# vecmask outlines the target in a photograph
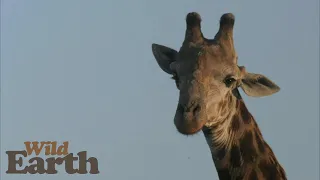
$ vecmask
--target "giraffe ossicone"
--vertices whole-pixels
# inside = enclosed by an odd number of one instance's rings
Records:
[[[238,57],[234,46],[233,37],[233,30],[235,23],[235,16],[231,13],[223,14],[220,19],[220,27],[213,40],[204,37],[201,31],[201,16],[195,12],[191,12],[186,17],[186,27],[185,38],[179,51],[163,45],[156,44],[152,44],[152,52],[160,68],[168,74],[172,75],[177,87],[179,91],[179,99],[174,118],[174,123],[177,130],[182,134],[187,135],[191,135],[202,131],[210,148],[213,161],[217,171],[220,180],[286,180],[286,174],[269,145],[265,141],[255,119],[247,109],[238,89],[241,88],[246,95],[254,97],[260,97],[272,95],[280,90],[279,86],[264,75],[260,74],[251,73],[246,70],[244,66],[238,66]]]

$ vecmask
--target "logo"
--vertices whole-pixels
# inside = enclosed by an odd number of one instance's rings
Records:
[[[57,174],[56,165],[60,165],[64,164],[65,170],[68,174],[88,174],[86,173],[94,174],[99,174],[98,165],[98,161],[95,157],[91,157],[87,159],[87,152],[85,151],[78,152],[76,157],[73,153],[69,153],[68,150],[69,143],[67,140],[58,146],[58,143],[55,141],[46,141],[38,142],[36,141],[32,142],[24,142],[25,146],[25,150],[19,151],[5,151],[8,156],[8,170],[5,172],[8,174],[28,174],[26,173],[35,174]],[[45,159],[39,157],[40,152],[44,152],[45,156],[59,156],[57,157],[49,157]],[[78,162],[78,168],[74,168],[74,162]],[[91,170],[87,171],[87,166],[88,162],[90,165],[90,169]],[[35,156],[33,154],[34,152]]]

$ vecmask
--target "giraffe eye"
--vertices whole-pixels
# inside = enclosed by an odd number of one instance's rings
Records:
[[[224,82],[225,83],[227,87],[229,87],[235,82],[237,81],[233,78],[231,77],[228,78],[226,78]]]

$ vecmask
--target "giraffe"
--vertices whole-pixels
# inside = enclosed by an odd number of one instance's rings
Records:
[[[231,13],[226,13],[221,16],[220,21],[219,29],[213,40],[204,37],[201,31],[201,16],[196,12],[189,12],[186,17],[186,25],[185,38],[179,52],[169,47],[163,45],[152,43],[152,52],[160,68],[166,73],[171,75],[179,92],[179,98],[177,107],[174,118],[174,124],[178,132],[184,135],[192,135],[202,131],[205,137],[210,150],[214,165],[217,171],[220,180],[287,180],[285,171],[278,161],[272,149],[264,139],[260,130],[252,114],[248,110],[241,96],[238,88],[241,88],[246,95],[253,97],[261,97],[268,96],[277,93],[281,88],[264,75],[247,72],[246,67],[238,65],[238,57],[234,46],[233,35],[235,16]]]

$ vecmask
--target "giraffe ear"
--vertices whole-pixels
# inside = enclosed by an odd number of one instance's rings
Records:
[[[176,63],[172,63],[175,61],[178,54],[179,53],[175,50],[165,46],[157,44],[152,44],[152,51],[155,58],[158,64],[163,71],[169,74],[173,74],[174,68],[174,64]]]
[[[245,73],[242,79],[241,87],[245,93],[246,94],[249,96],[255,97],[259,97],[268,96],[278,92],[280,89],[281,88],[269,79],[263,75],[259,74],[249,73]]]

